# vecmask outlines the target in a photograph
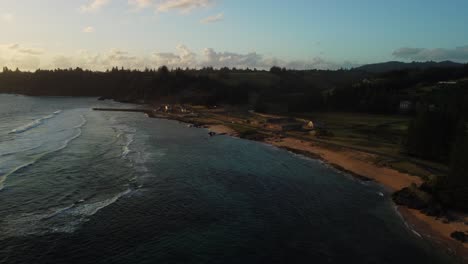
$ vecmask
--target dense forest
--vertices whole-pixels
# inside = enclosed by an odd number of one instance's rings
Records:
[[[134,70],[114,68],[105,72],[95,72],[78,68],[74,69],[40,70],[33,72],[26,72],[4,68],[0,76],[0,92],[33,95],[76,96],[100,96],[127,102],[150,103],[184,103],[208,105],[226,104],[247,106],[260,112],[280,112],[284,114],[291,114],[315,111],[333,111],[358,112],[376,114],[401,114],[414,117],[409,126],[407,140],[402,143],[402,151],[415,157],[444,163],[450,165],[450,172],[448,176],[432,184],[429,189],[445,204],[468,210],[468,139],[466,124],[468,109],[468,65],[450,65],[446,67],[413,67],[404,68],[398,63],[398,69],[385,71],[390,65],[379,65],[378,70],[371,70],[367,68],[331,71],[323,70],[289,70],[273,66],[269,71],[252,69],[209,68],[195,69],[169,69],[164,66],[158,69]]]

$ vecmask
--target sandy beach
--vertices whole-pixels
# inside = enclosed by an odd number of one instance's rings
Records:
[[[386,187],[391,191],[396,191],[411,185],[413,183],[420,185],[423,181],[418,177],[403,173],[397,171],[386,167],[379,167],[371,162],[376,157],[371,154],[355,151],[339,149],[332,149],[324,147],[312,142],[307,142],[292,138],[285,138],[280,140],[267,140],[267,143],[280,147],[284,147],[309,152],[319,156],[326,162],[339,168],[342,168],[354,174],[368,178],[380,183]]]

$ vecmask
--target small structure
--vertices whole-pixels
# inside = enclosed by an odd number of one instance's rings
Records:
[[[413,105],[411,101],[405,100],[401,101],[400,100],[399,110],[402,112],[407,112],[411,110]]]
[[[311,121],[310,121],[306,123],[305,128],[310,130],[313,129],[314,129],[314,123]]]
[[[163,111],[167,113],[168,112],[172,112],[172,107],[169,105],[164,105],[163,107]]]

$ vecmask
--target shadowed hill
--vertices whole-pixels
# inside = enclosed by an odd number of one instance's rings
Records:
[[[418,69],[439,68],[456,68],[463,67],[463,64],[450,61],[435,62],[431,61],[427,62],[414,62],[408,63],[396,61],[390,61],[388,62],[363,65],[354,69],[357,70],[373,73],[382,73],[392,71],[410,69]]]

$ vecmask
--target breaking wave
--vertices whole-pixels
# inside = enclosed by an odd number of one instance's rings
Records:
[[[0,234],[6,237],[12,237],[32,235],[42,235],[48,233],[72,233],[83,223],[87,221],[92,216],[104,208],[114,203],[123,197],[131,193],[130,188],[109,198],[88,203],[80,201],[64,207],[48,209],[48,212],[36,213],[28,213],[7,217],[0,226]]]
[[[4,183],[9,176],[26,168],[34,164],[42,158],[47,155],[64,149],[74,140],[78,138],[82,135],[82,129],[81,129],[87,122],[83,115],[80,115],[82,122],[78,125],[73,128],[77,130],[77,133],[71,137],[67,139],[65,139],[59,147],[39,154],[34,156],[34,159],[18,166],[12,169],[6,173],[2,175],[0,174],[0,192],[4,187]],[[39,144],[39,146],[29,149],[30,150],[34,150],[41,146]],[[7,155],[11,155],[15,153],[6,153]],[[0,156],[5,156],[5,154],[1,154]]]
[[[53,114],[42,117],[31,122],[27,124],[14,129],[9,133],[12,134],[17,133],[15,134],[23,133],[29,130],[41,125],[46,120],[53,118],[57,115],[61,113],[61,110],[60,110],[53,112]]]

